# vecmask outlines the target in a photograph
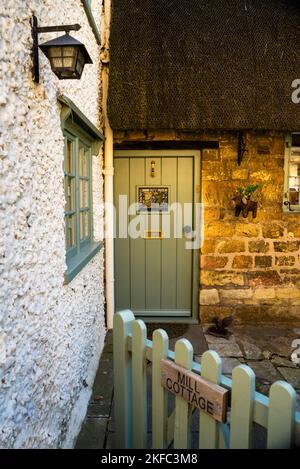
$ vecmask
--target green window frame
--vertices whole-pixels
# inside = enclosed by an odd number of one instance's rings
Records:
[[[285,165],[285,177],[284,200],[284,210],[291,213],[300,212],[300,133],[296,132],[291,134],[286,137]]]
[[[103,141],[103,134],[66,95],[59,95],[58,100],[61,106],[61,125],[64,138],[64,162],[63,166],[64,174],[65,204],[65,229],[66,259],[67,269],[65,273],[65,283],[69,283],[96,254],[103,246],[103,241],[94,241],[93,226],[93,197],[92,178],[93,174],[92,163],[93,155],[98,155]]]

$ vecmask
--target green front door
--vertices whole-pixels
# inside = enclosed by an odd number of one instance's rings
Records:
[[[198,274],[199,250],[187,248],[195,226],[195,203],[200,201],[200,155],[196,152],[170,152],[116,151],[114,159],[115,174],[114,195],[116,210],[115,259],[115,278],[116,310],[131,309],[137,317],[159,317],[180,318],[197,317],[198,303]]]

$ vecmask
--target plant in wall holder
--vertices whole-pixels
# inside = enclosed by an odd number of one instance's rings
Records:
[[[251,198],[253,194],[259,187],[259,185],[249,185],[246,187],[239,187],[236,192],[238,193],[232,199],[235,209],[235,216],[238,217],[242,213],[244,218],[248,217],[249,213],[252,213],[253,218],[256,218],[257,214],[257,210],[258,202],[252,201]]]

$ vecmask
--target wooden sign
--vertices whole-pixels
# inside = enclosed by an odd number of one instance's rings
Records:
[[[202,378],[201,376],[178,365],[166,359],[161,359],[161,382],[162,386],[177,397],[181,397],[193,406],[206,413],[219,422],[226,422],[228,391],[220,386]]]

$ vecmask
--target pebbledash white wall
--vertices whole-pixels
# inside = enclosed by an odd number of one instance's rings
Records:
[[[72,447],[85,413],[105,336],[103,285],[103,250],[68,284],[64,286],[65,258],[63,163],[64,152],[60,118],[60,107],[56,96],[63,94],[70,98],[99,129],[100,77],[99,48],[80,0],[7,0],[0,3],[0,313],[0,448],[49,448]],[[86,66],[81,80],[59,81],[51,71],[48,60],[40,52],[40,85],[34,84],[31,75],[31,35],[30,20],[32,13],[36,14],[41,26],[80,23],[83,29],[73,35],[85,44],[94,63]],[[102,240],[102,178],[101,155],[93,156],[93,191],[95,240]],[[101,1],[93,0],[93,11],[100,30]],[[40,43],[59,35],[51,33],[40,35]]]

